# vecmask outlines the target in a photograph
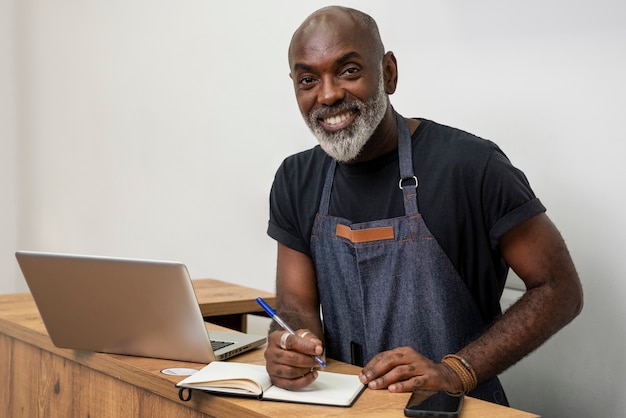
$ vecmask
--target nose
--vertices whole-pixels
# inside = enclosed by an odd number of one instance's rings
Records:
[[[341,101],[345,98],[345,92],[340,83],[333,77],[325,77],[322,81],[318,95],[318,102],[324,105],[331,106]]]

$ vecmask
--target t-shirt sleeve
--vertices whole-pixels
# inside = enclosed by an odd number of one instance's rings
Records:
[[[515,167],[511,163],[501,150],[496,147],[486,165],[483,188],[483,207],[487,208],[486,219],[489,231],[491,245],[494,250],[497,246],[500,238],[511,229],[529,219],[547,210],[534,193],[524,173]]]
[[[304,240],[300,224],[297,217],[299,212],[293,195],[289,190],[290,171],[288,167],[287,161],[284,161],[277,171],[270,193],[270,214],[267,232],[269,236],[284,245],[290,248],[310,255],[309,245]]]

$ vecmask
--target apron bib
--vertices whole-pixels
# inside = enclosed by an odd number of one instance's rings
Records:
[[[359,223],[328,215],[336,163],[334,159],[328,170],[311,237],[311,248],[317,276],[317,284],[323,316],[326,356],[362,367],[380,352],[403,346],[410,346],[429,359],[438,362],[447,354],[456,352],[483,332],[485,325],[466,285],[420,216],[417,203],[417,191],[418,181],[413,172],[411,139],[406,120],[396,113],[398,128],[398,148],[401,179],[399,185],[403,192],[405,216],[396,218]],[[498,381],[494,379],[479,386],[470,394],[492,402],[506,403],[503,390]]]

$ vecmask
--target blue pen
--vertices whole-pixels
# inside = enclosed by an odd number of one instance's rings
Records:
[[[283,329],[293,335],[297,336],[296,332],[286,323],[285,323],[283,319],[278,316],[273,308],[266,303],[260,296],[256,300],[257,302],[273,320],[277,322]],[[326,367],[326,363],[324,361],[320,356],[314,356],[315,360],[323,367]]]

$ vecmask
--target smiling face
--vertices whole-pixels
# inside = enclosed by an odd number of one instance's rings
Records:
[[[331,8],[312,14],[295,33],[289,51],[289,63],[297,101],[301,112],[307,124],[319,141],[322,148],[335,159],[346,162],[356,160],[387,114],[389,103],[387,94],[395,89],[395,83],[390,90],[385,75],[385,61],[389,61],[389,55],[385,55],[376,27],[367,27],[364,23],[342,9]]]

